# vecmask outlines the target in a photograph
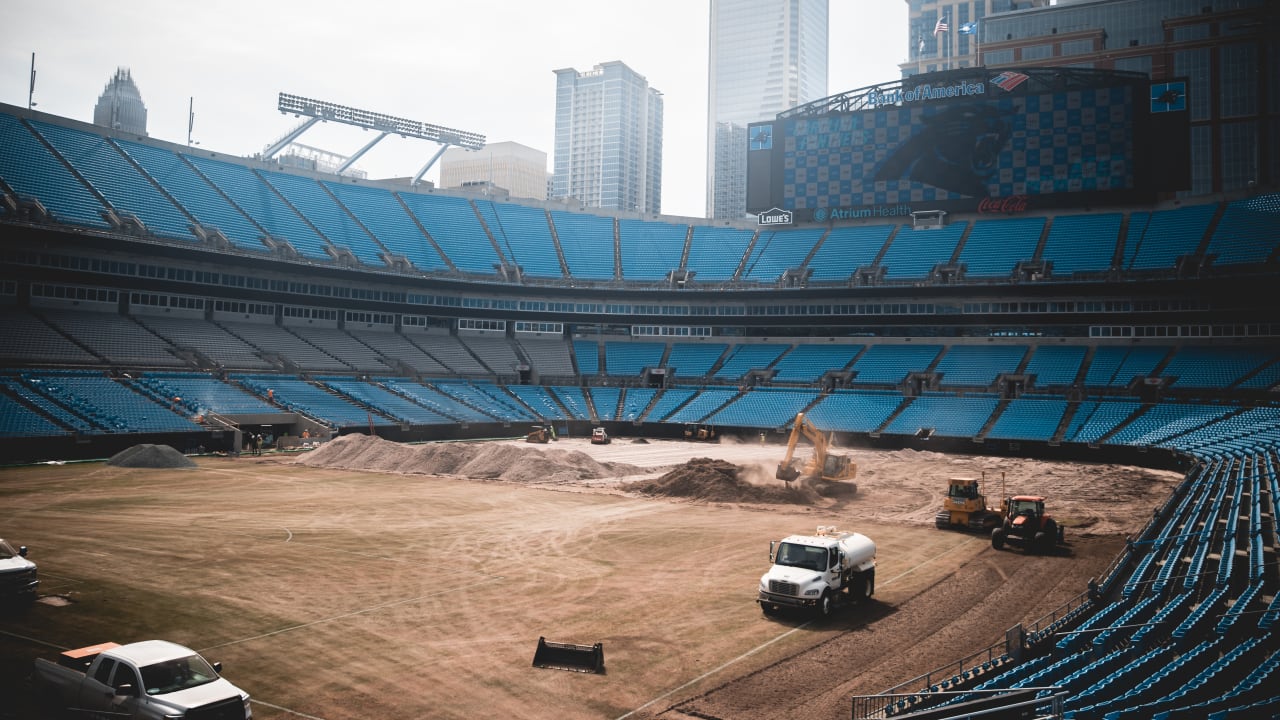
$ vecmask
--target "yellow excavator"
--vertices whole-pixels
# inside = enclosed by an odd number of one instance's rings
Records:
[[[796,416],[784,459],[777,467],[776,477],[788,483],[801,478],[813,484],[820,494],[851,494],[856,492],[856,485],[852,481],[856,476],[857,466],[849,456],[831,452],[831,438],[817,427],[801,412]],[[799,460],[794,457],[797,444],[801,436],[808,438],[814,446],[814,454],[800,467]]]

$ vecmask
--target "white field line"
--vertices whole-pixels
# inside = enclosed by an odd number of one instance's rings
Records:
[[[323,718],[307,714],[294,710],[257,699],[251,698],[249,702],[260,705],[297,716],[309,720],[323,720]]]
[[[364,608],[337,615],[283,628],[266,633],[230,641],[210,646],[199,651],[202,654],[208,651],[265,638],[317,625],[336,621],[384,609],[412,603],[503,580],[503,576],[494,576],[471,584],[460,586],[434,593],[377,604]]]
[[[693,686],[711,676],[756,654],[774,644],[790,636],[814,623],[816,620],[810,620],[775,637],[718,666],[667,692],[620,716],[615,720],[624,720],[656,703]],[[877,587],[888,585],[941,558],[959,548],[974,541],[974,538],[968,538],[963,542],[915,565],[905,571],[882,583],[877,582]]]

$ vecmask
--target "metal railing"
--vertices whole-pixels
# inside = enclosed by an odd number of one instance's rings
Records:
[[[967,696],[972,700],[987,698],[997,698],[1004,693],[1022,697],[1029,693],[1051,693],[1046,696],[1017,700],[1008,704],[963,710],[957,707],[957,716],[968,718],[979,718],[996,713],[1002,713],[1001,717],[1006,717],[1009,710],[1020,708],[1047,708],[1035,714],[1035,718],[1063,718],[1063,701],[1067,694],[1060,686],[1009,689],[979,690],[954,692],[940,691],[936,694],[945,700]],[[891,708],[895,705],[910,700],[916,694],[894,695],[855,696],[852,700],[851,720],[883,720],[892,717]]]

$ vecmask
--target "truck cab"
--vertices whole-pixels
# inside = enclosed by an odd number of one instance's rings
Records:
[[[46,704],[74,712],[101,713],[114,717],[154,720],[177,718],[199,718],[203,720],[250,720],[252,716],[249,695],[219,675],[220,664],[211,664],[193,650],[167,641],[152,640],[122,645],[108,642],[64,652],[56,662],[36,659],[34,680],[38,692]]]
[[[869,598],[874,592],[874,582],[876,547],[870,539],[858,533],[840,531],[833,527],[823,526],[814,535],[791,535],[770,544],[770,560],[772,567],[761,578],[757,601],[765,615],[772,615],[785,608],[814,610],[825,617],[839,607]]]

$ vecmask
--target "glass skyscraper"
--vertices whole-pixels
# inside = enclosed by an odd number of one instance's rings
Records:
[[[828,0],[710,0],[710,20],[707,157],[707,216],[716,219],[740,219],[746,215],[746,126],[752,122],[771,119],[780,112],[826,96],[828,72]]]
[[[146,135],[147,111],[128,69],[119,68],[105,87],[94,108],[94,124],[128,133],[139,135]]]
[[[587,207],[657,214],[661,212],[663,101],[661,93],[649,86],[646,79],[620,61],[601,63],[585,73],[570,69],[556,70],[557,82],[554,160],[552,187],[553,198],[574,198]]]

